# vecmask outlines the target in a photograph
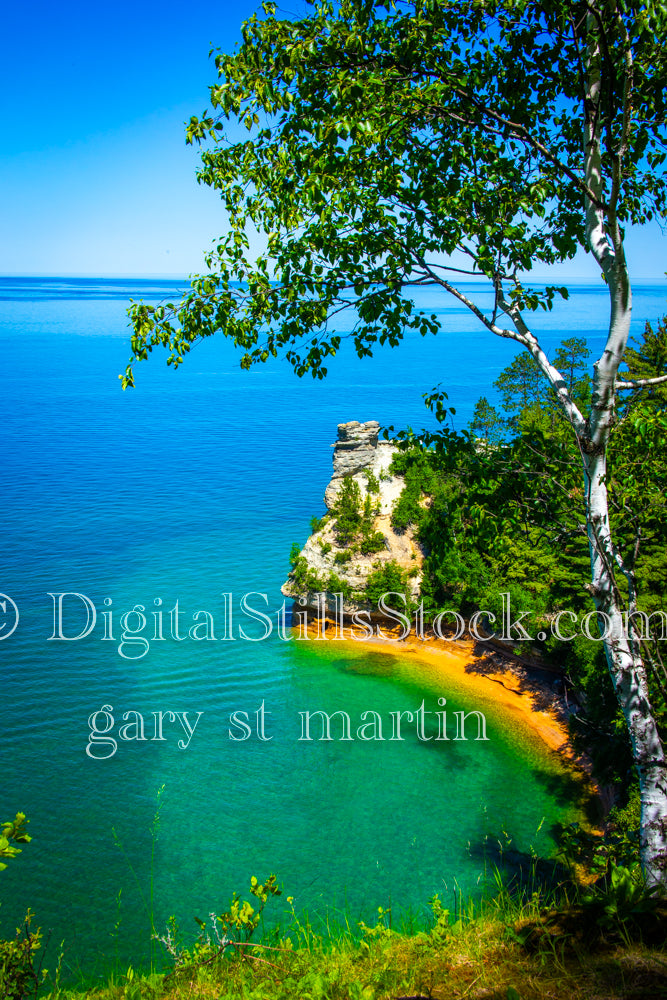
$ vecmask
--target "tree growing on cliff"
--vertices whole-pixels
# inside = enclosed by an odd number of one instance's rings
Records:
[[[407,330],[436,333],[439,320],[414,308],[409,289],[432,284],[464,305],[491,335],[511,339],[526,349],[555,395],[569,423],[581,457],[585,513],[591,560],[590,593],[599,614],[610,675],[627,723],[642,791],[641,852],[647,878],[667,885],[667,774],[665,756],[651,708],[638,636],[624,625],[623,579],[633,593],[632,569],[610,534],[605,457],[619,394],[637,386],[637,381],[617,377],[629,334],[632,294],[624,243],[626,228],[665,216],[667,196],[664,81],[667,77],[667,8],[658,0],[319,0],[304,19],[280,19],[272,2],[244,25],[242,45],[234,55],[217,54],[218,81],[211,88],[212,113],[190,120],[187,141],[207,142],[198,179],[220,191],[231,229],[207,258],[210,273],[195,280],[180,305],[154,308],[140,303],[133,307],[132,359],[122,384],[133,385],[133,363],[161,344],[175,367],[198,340],[221,331],[242,349],[244,368],[283,352],[298,374],[323,378],[342,341],[334,319],[344,309],[356,313],[352,336],[358,355],[371,355],[377,343],[397,345]],[[529,288],[521,273],[572,257],[581,246],[593,255],[608,289],[608,307],[599,324],[608,331],[604,350],[595,364],[589,413],[574,397],[565,374],[549,359],[538,341],[539,317],[566,288]],[[461,281],[473,274],[486,276],[493,293],[490,308],[461,289]],[[267,252],[252,260],[247,238],[253,228],[266,236]],[[247,126],[248,138],[236,141],[225,136],[225,119]]]

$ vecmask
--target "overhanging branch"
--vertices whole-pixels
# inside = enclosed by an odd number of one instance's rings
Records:
[[[667,383],[667,375],[666,375],[649,378],[616,382],[616,389],[623,390],[629,390]]]

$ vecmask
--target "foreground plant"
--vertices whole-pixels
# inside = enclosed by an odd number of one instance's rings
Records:
[[[28,908],[21,927],[16,928],[15,936],[9,940],[0,939],[0,996],[5,1000],[23,1000],[27,997],[36,995],[47,971],[42,972],[40,965],[35,964],[35,954],[41,947],[41,931],[32,929],[33,912]],[[22,853],[22,849],[13,845],[30,843],[31,838],[26,829],[28,821],[25,814],[18,812],[13,820],[1,824],[0,845],[0,858],[13,859]],[[7,869],[7,864],[0,861],[0,870]]]
[[[165,935],[154,936],[164,947],[167,953],[174,960],[174,972],[210,965],[230,952],[250,961],[263,963],[267,961],[254,953],[250,949],[268,947],[250,941],[260,922],[264,908],[270,898],[280,896],[282,890],[278,887],[276,875],[270,875],[262,884],[254,875],[250,881],[250,892],[258,902],[254,906],[250,901],[241,899],[238,894],[234,893],[228,909],[220,914],[210,913],[208,923],[195,917],[201,933],[192,947],[182,947],[179,941],[179,930],[174,916],[170,919]]]
[[[28,834],[26,829],[28,821],[24,813],[18,812],[13,821],[8,821],[1,824],[0,843],[0,858],[9,859],[13,859],[21,853],[23,849],[12,845],[17,844],[26,844],[30,842],[32,838]],[[7,864],[0,860],[0,870],[7,869]]]
[[[143,975],[135,970],[99,989],[54,991],[47,1000],[235,1000],[240,997],[287,1000],[297,997],[307,1000],[373,1000],[380,997],[396,1000],[427,1000],[431,997],[505,997],[509,1000],[540,1000],[547,995],[558,1000],[663,996],[667,984],[662,933],[654,949],[639,943],[651,921],[627,917],[629,905],[634,911],[640,901],[635,890],[612,885],[604,901],[596,898],[590,905],[571,885],[537,889],[528,899],[522,891],[516,892],[499,874],[494,892],[474,901],[458,901],[454,915],[449,913],[437,895],[430,900],[431,917],[424,926],[407,933],[391,928],[390,912],[379,907],[374,925],[358,924],[358,933],[348,925],[316,933],[305,914],[299,919],[288,896],[292,922],[282,929],[280,947],[267,950],[268,959],[248,961],[249,950],[232,948],[227,956],[217,955],[215,961],[190,961],[166,975]],[[655,914],[654,927],[660,932],[665,920],[664,912]],[[598,931],[594,919],[606,912],[609,918]],[[233,905],[225,913],[235,926]],[[644,917],[651,916],[643,904]]]

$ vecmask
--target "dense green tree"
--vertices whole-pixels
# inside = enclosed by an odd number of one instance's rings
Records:
[[[343,546],[349,545],[356,537],[362,526],[361,493],[358,482],[351,476],[345,476],[343,480],[336,499],[334,513],[336,517],[335,530],[338,541]]]
[[[632,589],[632,568],[610,530],[607,455],[619,391],[638,389],[638,380],[617,378],[630,328],[632,290],[623,241],[626,229],[667,213],[665,98],[667,11],[662,0],[361,0],[320,0],[303,19],[279,19],[272,3],[244,25],[242,44],[236,54],[217,54],[218,80],[211,89],[212,113],[190,120],[188,140],[210,141],[198,179],[220,191],[231,228],[207,259],[211,272],[196,280],[179,306],[132,308],[134,362],[161,344],[175,366],[200,338],[222,331],[241,348],[244,367],[283,352],[297,373],[323,377],[342,340],[335,318],[344,309],[355,313],[351,339],[359,355],[370,355],[377,343],[398,344],[406,331],[437,332],[440,321],[415,309],[409,288],[431,283],[466,307],[491,335],[512,339],[530,354],[557,398],[576,441],[583,477],[580,504],[590,548],[590,594],[604,628],[604,649],[612,682],[627,725],[640,782],[642,859],[649,879],[667,884],[667,763],[651,706],[638,636],[623,623],[624,604],[619,577]],[[592,254],[609,289],[605,348],[595,363],[590,408],[586,414],[540,345],[538,312],[566,289],[528,287],[521,273],[573,256],[580,246]],[[493,293],[490,307],[456,282],[472,273],[485,276]],[[254,229],[266,236],[267,252],[252,260],[247,234]],[[225,118],[247,126],[249,137],[237,141],[225,135]],[[123,384],[133,385],[132,361]]]
[[[564,420],[553,421],[551,406],[542,411],[531,404],[517,414],[515,431],[491,448],[479,449],[478,440],[451,433],[405,435],[412,445],[394,463],[407,482],[396,511],[406,506],[422,514],[417,523],[419,538],[427,550],[422,591],[428,619],[444,608],[458,608],[469,614],[480,609],[500,613],[502,591],[511,593],[512,606],[531,613],[533,640],[525,647],[531,655],[536,648],[562,670],[587,703],[586,715],[573,720],[574,735],[594,758],[600,779],[626,787],[631,755],[623,720],[609,676],[598,673],[603,664],[601,644],[588,638],[575,626],[576,641],[560,642],[551,632],[552,615],[562,609],[575,613],[581,621],[588,612],[588,594],[581,586],[588,560],[585,519],[581,507],[580,459],[575,442]],[[631,565],[634,593],[624,592],[623,601],[635,611],[644,636],[640,644],[650,672],[651,699],[663,733],[667,724],[667,676],[660,649],[664,626],[657,614],[645,629],[639,616],[663,611],[667,591],[667,452],[657,430],[661,422],[659,387],[647,387],[642,404],[617,419],[609,445],[610,521]],[[654,334],[649,325],[636,349],[643,355]],[[544,631],[546,640],[534,642],[539,629]],[[654,457],[646,463],[647,447]]]
[[[568,393],[584,407],[589,400],[590,394],[591,381],[587,373],[587,364],[590,356],[590,352],[583,338],[572,337],[564,340],[554,355],[554,363],[565,379]]]
[[[546,401],[549,384],[532,355],[522,352],[504,369],[494,383],[494,387],[499,392],[502,402],[504,411],[509,414],[515,414],[533,406],[539,407]]]
[[[497,443],[502,434],[502,418],[494,406],[483,396],[476,402],[470,426],[470,431],[487,444]]]
[[[516,426],[518,415],[533,408],[548,409],[554,413],[561,412],[557,396],[534,357],[525,352],[516,356],[493,383],[501,398],[503,409],[510,417],[510,426]],[[572,337],[564,340],[554,354],[554,366],[561,374],[570,397],[577,402],[582,411],[586,411],[590,398],[591,381],[587,373],[587,362],[590,352],[583,338]]]
[[[658,379],[667,374],[667,317],[663,317],[654,330],[651,324],[647,324],[640,342],[631,337],[631,344],[636,343],[636,347],[628,346],[624,356],[624,363],[627,369],[627,377],[631,379],[646,380]],[[629,398],[633,402],[649,393],[655,398],[659,400],[662,406],[667,406],[667,386],[650,385],[638,388]]]

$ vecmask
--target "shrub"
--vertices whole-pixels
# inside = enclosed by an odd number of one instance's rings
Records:
[[[335,505],[336,522],[335,529],[338,540],[341,545],[347,545],[355,539],[361,527],[362,522],[361,507],[361,493],[358,482],[350,476],[346,476],[343,480]]]
[[[386,546],[385,536],[379,531],[363,533],[359,548],[360,552],[365,555],[382,551]]]
[[[32,912],[28,909],[22,928],[17,928],[15,938],[8,940],[0,940],[0,995],[5,1000],[22,1000],[26,997],[36,995],[40,982],[39,970],[34,963],[35,952],[41,947],[41,933],[39,929],[33,932],[31,928]]]
[[[403,569],[394,561],[390,561],[377,567],[368,577],[366,585],[366,599],[376,605],[382,595],[391,592],[405,595],[406,601],[406,607],[409,602],[408,594],[407,575]]]
[[[282,892],[278,885],[276,876],[272,874],[261,884],[255,876],[251,877],[250,892],[258,902],[253,905],[251,901],[241,899],[238,893],[234,893],[227,910],[220,914],[210,913],[210,925],[195,916],[195,921],[201,929],[194,946],[187,948],[182,947],[179,940],[179,930],[174,916],[168,921],[166,935],[156,937],[174,961],[174,972],[180,972],[194,967],[208,965],[225,955],[235,955],[243,960],[265,962],[264,958],[257,958],[247,946],[260,922],[264,908],[269,898],[280,896]],[[255,945],[260,950],[264,945]]]
[[[412,525],[420,525],[427,513],[421,503],[423,496],[433,496],[438,487],[438,477],[433,466],[433,455],[420,449],[412,449],[407,451],[397,453],[392,460],[391,471],[396,475],[403,475],[405,484],[403,490],[394,507],[392,514],[392,526],[395,531],[402,532]]]
[[[326,585],[320,578],[315,570],[310,568],[306,557],[299,557],[293,567],[291,575],[291,580],[296,589],[302,592],[320,592],[326,590]]]
[[[25,814],[21,813],[17,813],[15,819],[2,824],[2,832],[0,835],[0,858],[12,859],[22,852],[21,848],[12,846],[12,841],[15,843],[29,843],[32,839],[27,833],[26,828],[27,822]],[[0,861],[0,870],[6,869],[7,865]]]
[[[364,470],[364,476],[367,482],[367,492],[370,494],[380,494],[380,484],[378,479],[370,469]]]
[[[343,597],[351,598],[353,595],[353,590],[350,584],[345,581],[336,574],[332,572],[327,579],[324,589],[329,593],[336,594],[341,593]]]
[[[299,560],[301,551],[301,546],[296,542],[291,545],[289,560],[291,568],[295,569]]]
[[[17,928],[15,938],[7,940],[0,940],[0,996],[5,1000],[22,1000],[29,995],[36,996],[40,982],[39,969],[34,966],[34,954],[41,946],[41,931],[31,931],[32,912],[28,910],[21,928]],[[24,813],[17,813],[14,820],[3,823],[0,838],[0,858],[11,860],[22,852],[22,848],[13,845],[30,843],[31,838],[26,831],[27,820]],[[8,865],[0,861],[0,870],[6,869]]]
[[[421,494],[419,489],[406,484],[392,511],[391,524],[395,531],[401,533],[405,531],[412,525],[418,523],[423,512],[420,504]]]

